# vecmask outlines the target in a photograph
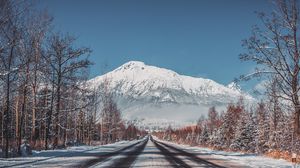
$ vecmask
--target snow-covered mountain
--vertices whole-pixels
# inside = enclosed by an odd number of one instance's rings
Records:
[[[202,114],[206,114],[208,107],[215,106],[219,109],[223,109],[228,103],[237,101],[242,95],[246,101],[252,101],[253,99],[250,95],[243,93],[238,85],[231,83],[227,87],[212,80],[181,75],[171,70],[148,65],[142,62],[136,61],[131,61],[124,64],[118,68],[108,73],[90,80],[89,83],[90,87],[97,87],[102,85],[105,81],[109,81],[109,87],[113,94],[116,101],[124,116],[129,119],[137,118],[141,123],[143,125],[153,127],[159,125],[180,125],[189,122],[195,122]]]

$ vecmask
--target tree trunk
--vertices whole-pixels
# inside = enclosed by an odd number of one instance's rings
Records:
[[[51,97],[50,108],[51,109],[47,110],[46,117],[46,125],[45,140],[45,150],[48,150],[48,144],[50,129],[50,127],[52,119],[53,108],[54,100],[54,81],[52,84]],[[48,93],[48,89],[47,87],[47,91],[46,96]]]
[[[18,150],[19,154],[21,154],[22,132],[24,116],[26,108],[27,98],[27,87],[29,76],[29,64],[27,64],[26,71],[26,76],[23,86],[23,98],[21,111],[20,116],[20,124],[19,129],[18,144],[19,146],[18,145]],[[26,127],[24,128],[25,132],[26,132]]]
[[[19,130],[20,126],[20,122],[19,107],[19,101],[20,97],[18,96],[17,95],[16,101],[15,116],[16,114],[15,125],[16,123],[15,127],[16,125],[15,129],[16,139],[18,140],[20,135],[20,131]],[[20,147],[19,149],[20,144],[17,140],[17,145],[18,147],[17,152],[20,153]]]
[[[8,158],[9,145],[10,131],[9,125],[10,123],[10,95],[11,85],[10,76],[13,57],[14,46],[11,47],[10,52],[8,60],[8,69],[7,67],[8,73],[6,77],[6,109],[4,111],[4,128],[5,146],[4,151],[6,159],[7,158]]]
[[[33,99],[32,112],[32,126],[31,141],[34,141],[34,145],[35,143],[36,127],[36,112],[37,96],[36,98],[37,92],[37,76],[38,66],[39,58],[37,48],[39,47],[36,45],[34,45],[35,49],[35,53],[34,68],[34,76],[32,88]]]
[[[19,154],[21,154],[22,137],[22,131],[24,120],[25,109],[26,103],[26,94],[27,90],[26,85],[25,83],[23,90],[23,99],[21,111],[20,116],[20,125],[19,129],[18,144],[19,144],[18,149]],[[25,125],[24,131],[26,132],[26,127]]]
[[[35,86],[33,89],[33,97],[32,112],[32,125],[31,136],[31,140],[33,143],[34,144],[35,144],[36,138],[36,95]]]
[[[53,145],[53,149],[57,148],[58,144],[59,136],[59,120],[60,104],[61,96],[60,89],[61,85],[60,87],[61,82],[60,75],[58,75],[58,79],[57,92],[56,109],[56,112],[54,118],[55,116],[54,124],[55,126],[54,131],[55,135]]]
[[[294,131],[296,135],[300,135],[300,127],[299,123],[300,125],[299,121],[300,117],[299,118],[300,114],[300,105],[296,105],[295,110],[294,118],[295,116],[294,121]]]
[[[8,158],[9,142],[9,128],[8,126],[10,121],[9,117],[10,105],[10,75],[8,72],[6,80],[7,87],[6,90],[6,108],[4,112],[4,131],[5,143],[4,154],[5,152],[5,157]],[[10,67],[9,68],[10,70]]]

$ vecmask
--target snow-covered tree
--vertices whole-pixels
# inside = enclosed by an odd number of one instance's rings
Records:
[[[217,126],[218,122],[218,111],[217,113],[216,109],[214,105],[213,107],[209,108],[208,113],[208,117],[207,126],[210,134],[212,134],[214,130]]]
[[[261,101],[258,105],[256,112],[257,122],[257,143],[257,151],[261,153],[263,153],[267,151],[268,149],[269,131],[270,129],[269,122],[269,116],[268,112],[265,108],[265,104],[262,102]]]
[[[255,150],[255,142],[256,130],[254,120],[252,113],[246,112],[248,111],[244,111],[241,113],[241,117],[239,121],[238,122],[236,129],[235,136],[232,143],[230,147],[232,149],[241,151],[254,152]]]

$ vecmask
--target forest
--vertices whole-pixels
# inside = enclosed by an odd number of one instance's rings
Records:
[[[216,150],[220,150],[263,154],[277,158],[283,158],[290,161],[292,153],[300,153],[300,141],[299,136],[295,135],[293,129],[293,115],[288,111],[280,107],[279,108],[278,100],[271,98],[265,102],[262,101],[252,106],[247,105],[242,98],[237,103],[229,103],[225,111],[219,111],[214,107],[209,108],[207,116],[202,115],[199,119],[196,125],[173,130],[171,126],[165,131],[155,133],[156,136],[162,139],[182,144],[187,144],[195,146],[208,147]]]
[[[121,113],[109,92],[105,87],[99,88],[90,88],[86,86],[90,67],[93,63],[88,59],[92,51],[90,48],[77,45],[76,38],[67,32],[57,31],[52,22],[54,18],[45,11],[34,9],[35,4],[31,1],[20,1],[0,0],[0,101],[0,141],[1,157],[12,157],[21,155],[21,150],[22,144],[28,144],[32,149],[41,150],[56,149],[77,144],[103,144],[110,143],[125,139],[134,139],[143,132],[137,129],[132,122],[123,120]],[[101,114],[96,112],[101,106]]]

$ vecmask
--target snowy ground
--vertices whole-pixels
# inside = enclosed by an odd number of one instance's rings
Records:
[[[238,167],[242,166],[243,167],[267,168],[291,168],[298,167],[300,168],[300,165],[295,165],[290,162],[287,161],[282,159],[274,159],[254,154],[246,154],[235,152],[229,152],[213,150],[208,148],[194,147],[193,147],[186,145],[178,145],[178,144],[166,141],[158,140],[158,139],[154,137],[157,140],[168,144],[180,149],[183,149],[188,152],[197,154],[202,158],[213,162],[222,165],[226,164],[226,162],[229,164],[233,164],[240,165],[240,166],[228,166],[231,167]]]
[[[6,159],[0,158],[0,167],[73,167],[81,163],[89,160],[94,159],[100,154],[104,154],[116,151],[142,140],[135,140],[133,141],[122,141],[112,144],[105,145],[101,146],[85,146],[71,147],[67,149],[61,150],[38,151],[34,151],[33,155],[29,157],[12,158]]]

